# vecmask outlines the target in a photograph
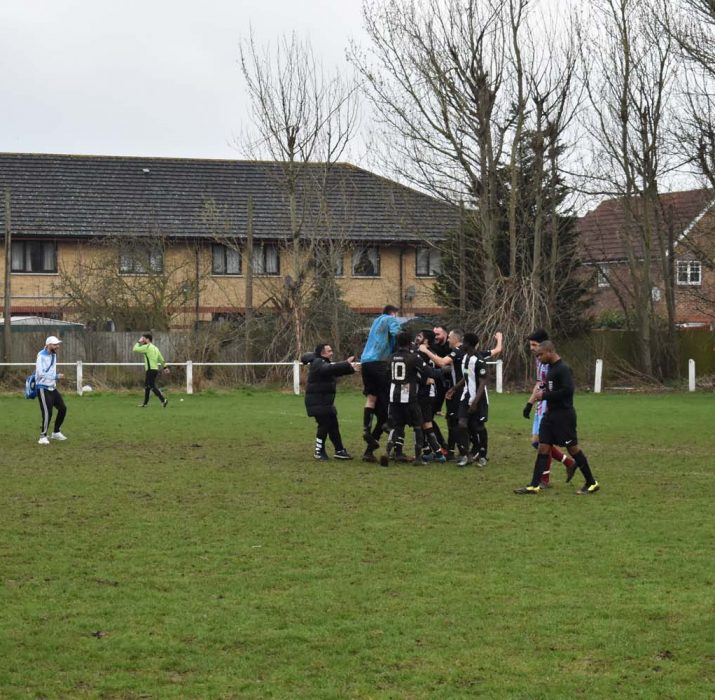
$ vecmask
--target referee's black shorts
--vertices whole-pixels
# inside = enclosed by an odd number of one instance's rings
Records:
[[[539,430],[539,442],[543,444],[565,446],[567,447],[578,444],[576,411],[572,408],[567,409],[548,410],[542,419]]]

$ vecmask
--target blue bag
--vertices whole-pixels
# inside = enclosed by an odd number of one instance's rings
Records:
[[[25,384],[24,395],[26,399],[33,399],[37,397],[37,393],[36,380],[35,373],[33,373],[26,378]]]

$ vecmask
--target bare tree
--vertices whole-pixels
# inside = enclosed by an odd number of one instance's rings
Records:
[[[715,0],[660,0],[658,14],[661,29],[675,40],[679,51],[679,57],[682,63],[679,111],[673,130],[673,138],[685,162],[694,166],[696,172],[706,178],[711,187],[715,186]]]
[[[291,333],[279,338],[284,344],[283,351],[294,356],[303,350],[308,302],[316,285],[328,281],[326,275],[316,275],[315,263],[326,242],[334,249],[341,238],[333,228],[327,190],[333,185],[331,175],[335,163],[343,157],[357,127],[357,82],[338,73],[331,76],[325,74],[309,43],[291,35],[280,39],[276,47],[258,47],[252,34],[240,43],[240,66],[247,86],[253,120],[253,132],[242,139],[242,149],[252,158],[269,158],[279,166],[271,171],[277,175],[276,187],[287,197],[290,220],[290,236],[282,243],[291,263],[291,271],[282,278],[282,284],[270,283],[274,309],[291,318]]]
[[[544,273],[555,261],[560,233],[558,212],[547,209],[547,201],[555,208],[558,198],[546,199],[541,195],[548,184],[547,168],[556,182],[562,174],[560,161],[565,135],[575,108],[572,93],[575,52],[568,19],[562,28],[567,38],[561,45],[536,38],[531,0],[365,0],[363,13],[371,45],[366,51],[353,47],[350,55],[365,80],[372,108],[383,134],[382,149],[395,175],[463,209],[462,227],[440,245],[442,260],[449,265],[440,282],[439,291],[452,296],[460,324],[475,325],[482,334],[489,334],[499,325],[514,348],[521,346],[526,329],[549,321],[548,293],[555,292],[555,286],[544,279],[559,279],[559,273]],[[544,246],[546,227],[555,247],[547,253]],[[528,163],[533,172],[526,176],[522,168],[533,153],[537,156]]]
[[[204,289],[208,271],[196,268],[196,260],[193,250],[187,248],[184,255],[165,256],[167,242],[161,237],[154,236],[149,240],[133,238],[92,241],[85,251],[80,245],[77,256],[69,267],[61,267],[55,289],[63,298],[66,312],[88,324],[100,327],[110,322],[116,330],[169,330],[177,318],[190,316],[199,294]]]
[[[672,262],[672,241],[660,210],[659,189],[661,179],[675,167],[675,159],[667,141],[668,104],[672,97],[675,66],[672,40],[658,27],[652,0],[595,0],[581,36],[585,86],[590,104],[586,125],[591,141],[594,168],[589,174],[590,192],[620,198],[626,222],[620,234],[627,259],[628,284],[621,290],[623,309],[637,338],[641,372],[653,376],[656,371],[654,359],[656,348],[654,331],[656,316],[653,301],[653,287],[659,273],[666,290],[669,330],[674,333],[673,276],[667,268]]]

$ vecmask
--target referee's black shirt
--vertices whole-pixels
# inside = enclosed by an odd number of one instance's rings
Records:
[[[546,379],[546,386],[544,390],[543,397],[547,402],[548,411],[560,410],[573,408],[573,396],[575,388],[571,369],[563,360],[559,359],[549,367]]]

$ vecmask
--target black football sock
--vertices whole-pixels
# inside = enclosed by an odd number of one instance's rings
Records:
[[[469,452],[469,435],[467,427],[456,427],[456,436],[457,446],[461,457],[468,456]]]
[[[414,430],[415,457],[418,461],[421,457],[423,448],[424,440],[424,434],[421,428],[417,427]]]
[[[488,447],[488,433],[485,427],[484,429],[477,432],[477,436],[479,441],[479,455],[485,458],[487,457]]]
[[[581,471],[588,485],[592,485],[596,483],[596,481],[592,473],[586,457],[583,451],[579,451],[576,455],[573,456],[577,466]]]
[[[372,420],[374,413],[374,409],[369,407],[365,407],[363,415],[363,424],[365,432],[370,432],[371,428]]]
[[[432,429],[441,449],[442,446],[446,445],[442,432],[437,423],[433,421]]]
[[[426,434],[427,440],[432,452],[437,453],[441,452],[441,445],[438,439],[433,430],[429,430]]]
[[[531,483],[530,485],[534,487],[538,487],[541,481],[541,478],[548,465],[549,454],[543,454],[539,453],[536,459]]]

